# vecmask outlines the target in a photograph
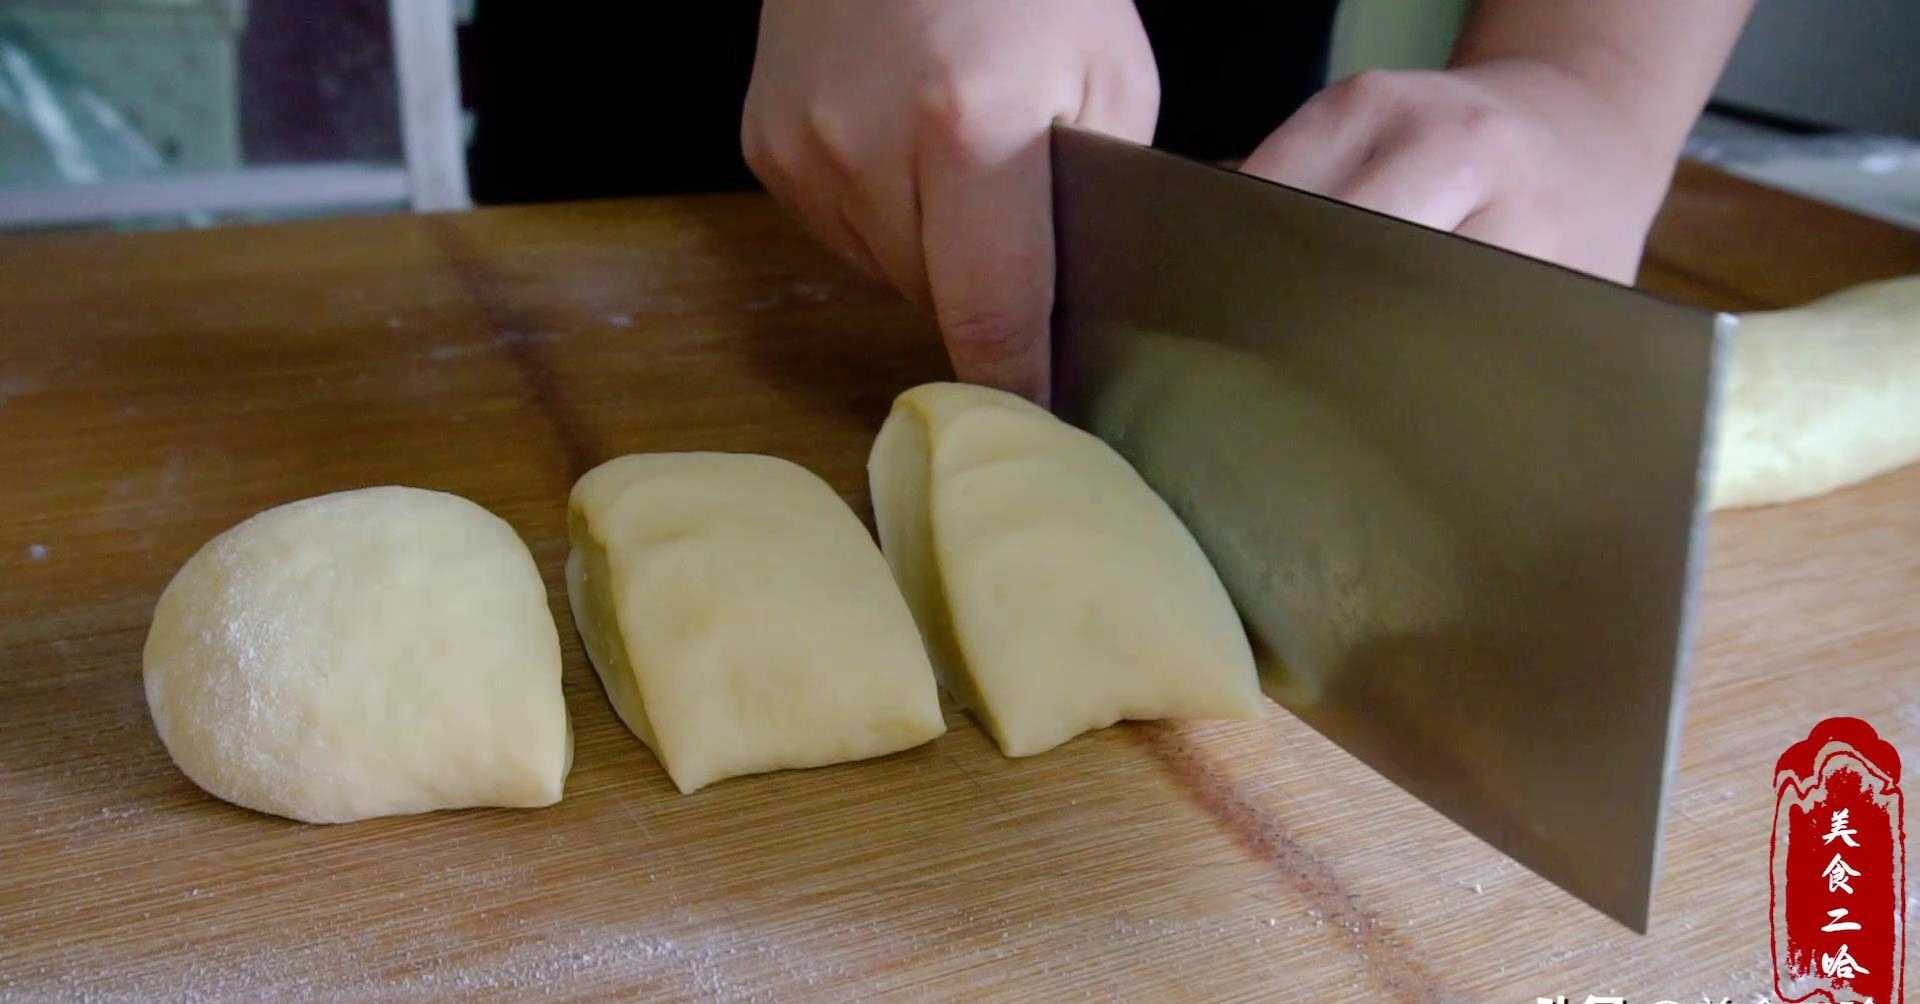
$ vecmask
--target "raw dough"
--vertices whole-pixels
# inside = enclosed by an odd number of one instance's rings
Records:
[[[1128,464],[1102,442],[1009,393],[958,384],[929,384],[901,394],[874,445],[868,468],[881,541],[948,687],[971,708],[1007,755],[1041,753],[1083,732],[1128,719],[1256,717],[1263,707],[1247,638],[1225,591],[1189,532]]]
[[[508,524],[463,497],[411,488],[381,487],[330,494],[268,509],[212,539],[178,571],[158,601],[144,653],[144,683],[155,726],[177,765],[204,790],[238,805],[310,822],[335,822],[469,806],[543,806],[559,801],[571,762],[572,738],[562,697],[559,641],[541,578],[526,548]]]
[[[1269,695],[1297,709],[1315,704],[1359,658],[1362,649],[1383,639],[1433,634],[1456,624],[1465,609],[1462,561],[1452,528],[1432,500],[1410,482],[1341,409],[1278,372],[1266,359],[1245,350],[1180,336],[1115,327],[1107,332],[1098,374],[1086,381],[1100,391],[1088,408],[1088,425],[1147,473],[1179,471],[1163,483],[1163,497],[1195,533],[1231,595],[1266,598],[1241,607]]]
[[[1873,477],[1920,459],[1920,275],[1860,286],[1795,309],[1743,316],[1734,341],[1715,446],[1711,501],[1715,509],[1773,504],[1811,497]]]
[[[745,454],[683,453],[626,456],[607,462],[582,477],[572,492],[569,596],[590,657],[621,719],[653,750],[684,794],[726,777],[787,768],[811,767],[878,756],[925,743],[945,731],[932,671],[904,601],[873,541],[855,515],[824,481],[786,460]]]

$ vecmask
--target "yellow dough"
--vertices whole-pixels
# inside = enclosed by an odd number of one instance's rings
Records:
[[[524,544],[506,523],[465,498],[412,488],[379,487],[320,496],[264,511],[212,539],[178,571],[159,599],[144,652],[144,684],[155,727],[178,766],[206,791],[242,806],[310,822],[334,822],[468,806],[543,806],[559,801],[572,758],[572,739],[562,695],[558,637],[541,578]]]
[[[1316,704],[1363,648],[1384,638],[1428,636],[1454,625],[1466,607],[1456,533],[1435,502],[1408,480],[1341,409],[1288,379],[1259,355],[1213,342],[1118,327],[1107,331],[1098,394],[1088,403],[1088,424],[1147,471],[1180,471],[1164,485],[1163,496],[1176,513],[1186,516],[1231,595],[1267,597],[1242,609],[1269,695],[1296,708]],[[1294,619],[1314,624],[1312,630],[1292,630]]]
[[[745,454],[683,453],[623,456],[583,475],[571,494],[568,581],[574,616],[593,663],[621,719],[654,751],[677,787],[686,794],[726,777],[788,768],[811,767],[883,755],[927,742],[945,731],[932,671],[904,601],[873,541],[855,515],[824,481],[786,460]]]
[[[1006,754],[1019,757],[1043,752],[1083,732],[1128,719],[1255,717],[1263,707],[1248,641],[1226,592],[1189,532],[1128,464],[1102,442],[1009,393],[960,384],[929,384],[901,394],[874,444],[868,469],[881,542],[947,686],[970,707]]]
[[[1743,316],[1734,340],[1715,448],[1710,504],[1716,509],[1783,503],[1826,493],[1911,463],[1920,456],[1920,275],[1857,287],[1801,307]]]

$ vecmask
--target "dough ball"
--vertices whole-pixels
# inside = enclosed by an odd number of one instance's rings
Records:
[[[1223,586],[1190,533],[1126,461],[1098,439],[1011,394],[972,385],[929,384],[901,394],[874,444],[868,468],[881,541],[945,681],[1011,757],[1041,753],[1081,733],[1127,719],[1256,717],[1264,707],[1247,638]]]
[[[403,487],[378,487],[320,496],[266,510],[212,539],[175,575],[158,602],[144,654],[144,685],[155,726],[174,760],[195,783],[223,800],[307,822],[334,822],[472,806],[543,806],[559,801],[572,756],[572,737],[562,697],[560,650],[543,583],[527,549],[508,524],[460,496]]]
[[[927,742],[945,731],[932,671],[907,607],[869,533],[838,495],[820,478],[785,460],[747,454],[683,453],[626,456],[586,473],[572,491],[569,594],[585,646],[619,716],[657,755],[678,789],[688,793],[726,777],[789,768],[812,767],[883,755]]]

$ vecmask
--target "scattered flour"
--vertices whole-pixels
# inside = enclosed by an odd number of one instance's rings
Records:
[[[808,959],[779,946],[731,934],[680,939],[584,928],[565,938],[520,941],[490,960],[471,962],[475,946],[447,937],[442,943],[396,952],[384,945],[380,930],[366,930],[348,939],[286,944],[275,950],[236,957],[234,952],[210,944],[186,969],[161,972],[118,964],[100,954],[69,958],[65,967],[50,965],[0,978],[0,1000],[56,998],[108,1003],[165,999],[191,1002],[460,999],[480,995],[516,998],[618,993],[636,998],[670,996],[722,1001],[773,1000],[802,988],[854,978],[851,966]],[[760,979],[741,979],[746,971],[762,974]]]
[[[492,352],[517,346],[556,341],[561,337],[558,333],[506,331],[483,343],[455,344],[443,344],[432,347],[426,355],[430,361],[443,362]]]
[[[14,376],[12,377],[0,377],[0,406],[4,406],[11,399],[23,396],[38,389],[38,382],[25,377]]]
[[[830,282],[812,280],[791,282],[784,288],[741,302],[738,309],[750,312],[757,312],[799,305],[818,305],[830,302],[835,298],[836,287]]]
[[[804,302],[812,304],[820,304],[825,303],[832,299],[835,290],[831,283],[819,281],[800,281],[792,284],[791,291],[796,298]]]
[[[443,362],[478,354],[492,350],[490,345],[438,345],[432,348],[428,354],[429,359],[436,362]]]

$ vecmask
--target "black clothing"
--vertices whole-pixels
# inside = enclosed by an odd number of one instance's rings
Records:
[[[468,162],[475,201],[493,203],[747,189],[755,184],[739,154],[738,131],[755,46],[760,4],[754,0],[712,0],[689,4],[536,4],[518,0],[478,0],[475,19],[461,37],[463,91],[477,121]],[[1215,159],[1244,156],[1324,82],[1330,32],[1337,1],[1213,0],[1138,0],[1162,79],[1162,107],[1156,144],[1187,155]]]

